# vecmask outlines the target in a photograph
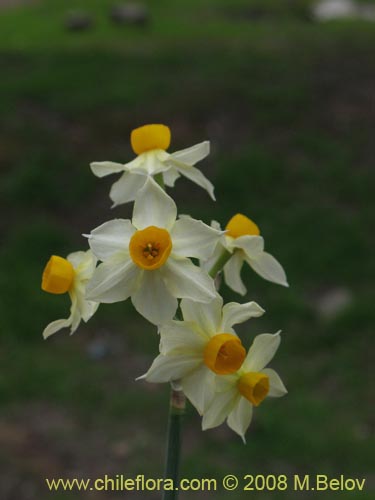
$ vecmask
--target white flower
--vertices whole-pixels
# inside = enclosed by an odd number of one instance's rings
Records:
[[[208,155],[210,150],[210,145],[208,141],[203,142],[186,149],[169,154],[165,151],[169,147],[171,136],[170,129],[164,125],[152,124],[137,128],[131,132],[131,142],[133,150],[138,156],[131,162],[123,164],[108,161],[91,163],[92,172],[98,177],[102,177],[116,173],[123,173],[118,181],[113,184],[110,193],[110,197],[113,202],[113,206],[128,202],[133,201],[138,190],[142,188],[146,181],[147,177],[162,173],[165,184],[172,188],[176,180],[182,175],[206,190],[215,201],[213,184],[203,175],[201,171],[193,166]]]
[[[233,329],[233,325],[246,321],[250,318],[260,316],[265,312],[257,303],[251,302],[243,304],[229,303],[223,307],[223,300],[218,294],[215,299],[207,304],[201,304],[185,299],[181,301],[181,305],[184,321],[173,321],[160,327],[160,354],[154,361],[147,373],[142,378],[150,382],[165,382],[179,380],[184,392],[201,415],[212,398],[215,390],[215,374],[228,374],[236,372],[241,366],[246,356],[246,352],[240,340]]]
[[[199,302],[210,302],[215,296],[214,281],[201,269],[193,264],[189,258],[208,258],[222,233],[201,222],[188,217],[176,220],[177,210],[175,203],[157,184],[152,178],[148,178],[145,184],[136,196],[132,221],[120,219],[110,221],[93,230],[88,236],[91,249],[103,263],[98,266],[88,287],[87,296],[90,300],[109,303],[125,300],[130,296],[133,303],[138,312],[151,322],[158,325],[173,318],[177,308],[177,298],[190,298]]]
[[[228,426],[245,440],[245,433],[251,422],[253,410],[253,406],[257,406],[267,397],[281,397],[287,393],[285,386],[276,372],[270,368],[265,368],[274,356],[280,343],[280,334],[261,334],[256,337],[240,370],[235,374],[220,377],[216,375],[216,393],[209,406],[204,413],[202,423],[203,430],[219,426],[226,418]]]
[[[260,231],[257,225],[247,217],[241,214],[236,214],[228,223],[226,227],[226,232],[221,239],[211,257],[207,262],[203,263],[204,269],[210,269],[214,264],[226,251],[232,255],[223,267],[225,282],[230,288],[241,295],[245,295],[247,290],[240,276],[243,263],[247,262],[254,271],[266,280],[288,287],[287,277],[284,270],[278,261],[270,254],[264,251],[264,239],[260,235]],[[212,227],[220,230],[220,224],[213,220]]]
[[[70,333],[73,334],[79,326],[81,319],[87,322],[91,318],[98,308],[99,304],[85,299],[86,285],[91,278],[94,272],[97,260],[90,250],[85,252],[80,251],[69,254],[66,259],[58,256],[52,256],[48,262],[44,270],[42,280],[42,289],[47,292],[55,294],[62,294],[68,292],[71,300],[70,316],[66,319],[60,319],[52,322],[43,330],[43,337],[46,338],[63,328],[70,328]]]

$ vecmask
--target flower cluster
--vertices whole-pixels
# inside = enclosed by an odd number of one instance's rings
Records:
[[[132,219],[115,219],[104,223],[87,234],[89,250],[70,254],[67,258],[52,256],[46,266],[42,278],[42,289],[53,294],[70,293],[71,307],[69,318],[52,322],[42,332],[45,339],[66,326],[73,334],[82,319],[87,322],[101,303],[113,303],[130,298],[136,310],[157,327],[160,337],[160,351],[148,371],[140,379],[155,383],[170,382],[180,387],[202,417],[202,428],[209,429],[227,421],[228,426],[243,438],[252,418],[253,407],[258,405],[267,397],[281,397],[287,392],[276,371],[267,367],[280,344],[280,333],[257,335],[247,353],[233,326],[262,315],[265,311],[255,302],[224,304],[215,286],[215,278],[222,271],[227,285],[242,296],[247,292],[240,275],[244,262],[265,279],[288,287],[284,270],[275,258],[264,250],[264,240],[257,225],[243,214],[234,215],[223,231],[216,221],[209,225],[188,216],[179,216],[175,202],[165,191],[164,186],[172,187],[181,175],[203,187],[214,200],[213,185],[194,165],[209,154],[209,145],[207,141],[175,153],[167,153],[171,139],[170,129],[164,125],[154,124],[134,129],[131,134],[131,144],[136,157],[128,163],[94,162],[90,166],[97,177],[118,173],[122,174],[110,190],[113,206],[134,201]]]

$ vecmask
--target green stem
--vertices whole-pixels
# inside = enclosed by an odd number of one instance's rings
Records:
[[[184,393],[180,390],[175,390],[172,386],[171,390],[168,428],[167,447],[167,453],[166,457],[164,479],[172,479],[174,486],[173,490],[169,491],[164,491],[163,496],[163,500],[178,500],[178,491],[174,488],[178,487],[179,475],[179,468],[181,449],[181,424],[183,416],[185,412],[186,399]]]
[[[208,273],[213,279],[215,279],[218,273],[222,270],[224,266],[228,261],[231,257],[232,255],[229,251],[225,250],[224,249],[222,254],[221,254]]]
[[[165,190],[165,186],[164,182],[163,173],[159,173],[155,175],[154,174],[154,179],[161,188]]]

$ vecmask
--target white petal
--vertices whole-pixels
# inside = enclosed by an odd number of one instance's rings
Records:
[[[245,443],[245,434],[251,422],[253,411],[253,407],[251,403],[243,397],[239,397],[234,408],[228,417],[227,422],[228,426],[242,438]]]
[[[280,397],[284,396],[288,392],[278,374],[272,369],[267,368],[262,370],[262,373],[266,374],[269,378],[270,385],[270,389],[268,395],[266,396],[273,397]]]
[[[70,293],[72,301],[71,311],[70,309],[72,321],[70,329],[70,335],[71,335],[77,330],[82,318],[81,316],[80,309],[78,303],[78,299],[74,292]]]
[[[279,346],[281,340],[280,335],[280,331],[275,334],[263,334],[256,336],[252,345],[250,348],[246,358],[243,365],[243,369],[246,371],[252,371],[257,372],[262,371],[265,366],[271,361],[275,354]]]
[[[81,302],[79,302],[79,306],[80,312],[82,319],[86,322],[94,315],[98,308],[100,304],[96,302],[84,300]]]
[[[75,270],[75,281],[81,282],[85,282],[92,277],[94,271],[96,266],[97,261],[96,257],[91,250],[84,252],[75,252],[68,255],[67,259],[72,263]]]
[[[155,359],[147,373],[138,379],[144,379],[149,382],[162,383],[180,379],[184,376],[188,374],[200,364],[200,359],[193,356],[173,355],[163,356],[165,355],[159,355]]]
[[[175,168],[170,168],[170,169],[164,172],[163,173],[163,179],[166,186],[170,187],[174,187],[176,180],[181,176]]]
[[[178,353],[183,354],[194,354],[203,359],[203,353],[204,347],[207,342],[208,338],[195,328],[195,324],[185,321],[172,321],[161,326],[160,331],[160,352],[165,355],[172,353],[174,354]]]
[[[134,306],[138,312],[153,324],[160,325],[172,319],[176,311],[178,304],[177,300],[170,292],[165,285],[159,269],[154,271],[144,271],[139,287],[136,292],[132,296],[132,301]]]
[[[124,172],[124,173],[112,186],[110,192],[110,197],[113,202],[112,207],[125,203],[129,202],[134,200],[137,193],[144,185],[147,178],[143,175],[128,172]]]
[[[201,221],[193,219],[189,217],[185,217],[176,221],[171,232],[171,235],[173,243],[173,254],[182,257],[191,257],[201,259],[208,259],[214,250],[220,238],[223,233],[212,228]]]
[[[240,275],[243,263],[244,262],[242,254],[239,252],[235,252],[233,255],[225,265],[224,268],[224,276],[226,284],[233,290],[241,295],[245,295],[247,290],[242,280]]]
[[[232,410],[236,402],[238,395],[236,388],[223,392],[217,392],[208,407],[205,411],[203,416],[202,425],[202,429],[205,430],[218,426],[224,422],[228,415]]]
[[[265,311],[257,303],[252,301],[244,304],[239,304],[234,302],[228,303],[223,307],[222,316],[222,323],[220,331],[224,332],[231,328],[233,325],[245,322],[246,321],[251,318],[258,317],[262,316]]]
[[[214,282],[203,270],[196,266],[189,259],[182,259],[176,260],[170,257],[161,269],[167,287],[174,297],[183,298],[188,298],[200,302],[209,302],[215,298],[216,292]]]
[[[214,191],[214,187],[210,181],[206,178],[200,170],[192,166],[186,165],[183,163],[173,159],[168,163],[172,163],[179,172],[179,173],[198,185],[207,191],[211,198],[215,201]]]
[[[113,260],[100,264],[96,269],[92,278],[87,285],[86,294],[86,300],[91,300],[96,302],[111,303],[121,301],[127,299],[133,292],[137,286],[141,271],[130,259],[117,261]]]
[[[210,272],[210,271],[219,258],[220,258],[223,253],[225,249],[222,245],[220,240],[218,244],[217,244],[209,258],[206,260],[200,260],[200,267],[208,272]]]
[[[263,253],[264,245],[264,239],[260,236],[249,236],[245,235],[234,239],[232,242],[233,247],[242,249],[247,257],[251,259],[255,259]]]
[[[158,173],[166,171],[171,167],[167,164],[170,154],[163,150],[150,150],[152,151],[147,151],[138,156],[138,163],[135,167],[131,167],[128,169],[135,173],[136,172],[146,175],[152,176]]]
[[[89,301],[85,299],[86,287],[84,283],[80,282],[76,284],[76,285],[71,293],[72,296],[74,293],[77,303],[77,307],[80,315],[86,323],[95,313],[99,306],[99,302]]]
[[[115,219],[101,225],[95,229],[88,235],[90,247],[95,255],[100,259],[104,261],[120,252],[128,252],[129,243],[132,236],[136,230],[134,228],[129,220],[119,219]]]
[[[211,371],[203,364],[198,368],[182,378],[181,384],[185,394],[201,415],[202,415],[205,410],[211,402],[215,394],[215,374]]]
[[[172,158],[188,165],[194,165],[209,155],[210,151],[210,141],[205,141],[191,147],[181,150],[171,154]]]
[[[227,392],[228,390],[232,390],[236,388],[239,379],[239,375],[237,371],[236,373],[230,375],[220,376],[216,376],[215,381],[215,388],[216,392]]]
[[[70,318],[56,320],[52,322],[44,329],[43,334],[44,339],[46,339],[61,329],[70,327],[72,323],[72,317],[68,317]]]
[[[81,318],[77,304],[78,303],[76,294],[73,292],[69,293],[72,302],[71,303],[70,314],[69,318],[56,320],[52,322],[44,329],[43,334],[44,340],[58,331],[64,328],[70,328],[71,329],[70,333],[72,334],[78,328]]]
[[[101,162],[92,162],[90,165],[91,169],[95,176],[100,177],[100,178],[111,174],[122,172],[128,169],[122,164],[109,161],[103,161]]]
[[[152,178],[148,178],[144,186],[137,194],[135,201],[133,215],[133,224],[138,229],[143,229],[149,226],[155,226],[161,228],[171,229],[176,220],[177,212],[177,208],[174,202]]]
[[[67,260],[72,264],[75,270],[76,270],[79,265],[80,265],[85,258],[86,256],[86,252],[84,251],[76,251],[78,252],[74,252],[70,253],[67,257]]]
[[[254,259],[246,259],[249,264],[253,269],[257,273],[266,280],[288,287],[287,277],[284,270],[278,261],[271,255],[265,252],[264,252]]]
[[[223,300],[220,295],[216,294],[215,298],[208,303],[201,303],[188,299],[183,299],[180,304],[180,305],[185,321],[193,322],[197,324],[208,340],[212,334],[213,335],[220,331],[221,315],[221,311],[223,303]]]
[[[219,222],[215,220],[212,220],[211,223],[211,227],[220,231],[221,231],[221,226]]]

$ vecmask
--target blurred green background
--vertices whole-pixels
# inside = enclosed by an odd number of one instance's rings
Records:
[[[225,426],[203,433],[196,413],[190,406],[185,420],[182,477],[221,477],[227,474],[324,474],[368,478],[364,493],[335,493],[336,498],[374,498],[371,396],[374,307],[374,215],[375,23],[365,19],[343,19],[320,23],[312,14],[312,0],[158,0],[146,2],[150,21],[144,26],[121,26],[112,22],[109,15],[113,2],[105,0],[15,2],[0,0],[0,258],[0,499],[37,500],[47,498],[98,499],[106,496],[97,492],[47,494],[44,477],[98,477],[109,474],[161,476],[168,405],[168,388],[133,381],[148,367],[158,349],[156,330],[134,312],[130,302],[101,306],[97,315],[70,338],[65,331],[44,342],[40,333],[51,320],[68,316],[68,298],[40,292],[41,272],[51,253],[63,255],[87,246],[81,234],[114,217],[129,217],[131,206],[110,209],[109,189],[115,177],[99,180],[90,173],[89,161],[110,160],[124,162],[133,158],[128,139],[131,129],[145,123],[162,122],[172,127],[172,152],[209,138],[213,153],[199,165],[216,186],[216,204],[200,189],[182,178],[173,192],[181,213],[224,223],[236,212],[243,212],[257,222],[266,241],[266,249],[284,264],[291,286],[289,290],[266,282],[247,269],[244,275],[249,291],[246,300],[258,300],[268,314],[239,328],[247,347],[256,333],[283,329],[283,342],[274,363],[290,391],[286,398],[267,401],[257,409],[245,445]],[[64,25],[71,9],[83,9],[95,22],[88,30],[70,31]],[[246,494],[218,491],[214,494],[186,493],[181,498],[247,498]],[[289,492],[251,492],[252,498],[269,499],[312,496]],[[126,498],[159,498],[158,493],[128,494]],[[224,289],[225,299],[243,300]],[[122,492],[107,494],[107,498],[124,498]],[[332,493],[319,493],[321,500],[331,498]]]

